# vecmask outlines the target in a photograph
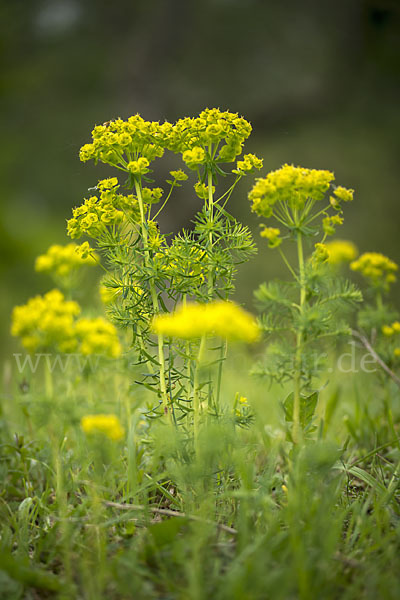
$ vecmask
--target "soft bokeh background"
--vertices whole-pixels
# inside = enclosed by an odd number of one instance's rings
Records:
[[[345,223],[338,236],[353,239],[362,251],[381,251],[400,263],[399,193],[400,115],[398,108],[400,65],[400,5],[398,0],[291,0],[203,0],[199,3],[181,0],[0,0],[1,109],[0,114],[0,233],[2,294],[0,304],[1,359],[9,358],[16,345],[8,336],[11,307],[49,289],[51,281],[33,272],[34,256],[45,251],[50,243],[66,243],[65,224],[73,206],[80,204],[88,188],[109,170],[78,162],[78,148],[89,139],[92,126],[119,116],[125,118],[138,112],[148,119],[172,121],[181,116],[193,116],[208,105],[239,112],[252,122],[254,130],[246,148],[264,157],[264,174],[285,162],[335,170],[337,182],[356,189],[355,203],[346,207]],[[263,280],[280,274],[281,266],[273,252],[261,247],[257,219],[250,213],[247,195],[252,180],[247,179],[232,200],[230,211],[253,229],[260,248],[258,258],[240,271],[237,298],[252,307],[252,290]],[[161,226],[169,232],[189,223],[198,202],[187,191],[172,202]],[[393,298],[399,297],[399,284]]]

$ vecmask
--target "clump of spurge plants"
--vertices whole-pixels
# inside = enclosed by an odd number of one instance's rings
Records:
[[[332,172],[286,166],[257,180],[250,194],[253,210],[265,220],[260,235],[281,255],[288,281],[262,284],[255,295],[263,311],[259,320],[230,300],[237,266],[256,252],[250,232],[225,210],[238,180],[262,167],[262,161],[251,154],[240,156],[251,128],[247,121],[227,111],[205,110],[196,118],[181,119],[176,124],[148,122],[137,116],[94,127],[92,142],[81,149],[81,159],[104,162],[118,173],[98,182],[67,223],[71,238],[87,237],[86,242],[52,246],[36,260],[36,270],[50,276],[58,288],[32,298],[12,312],[12,331],[29,354],[15,363],[24,365],[14,386],[4,368],[5,393],[1,396],[0,431],[2,486],[0,509],[0,598],[51,597],[62,599],[119,600],[123,598],[219,599],[266,598],[278,599],[397,598],[399,586],[399,538],[400,409],[397,371],[400,359],[400,319],[388,300],[398,266],[381,254],[361,254],[350,240],[328,240],[342,220],[342,206],[354,196],[352,190],[335,186]],[[344,335],[372,353],[380,370],[376,376],[355,371],[346,381],[339,369],[332,369],[324,392],[325,418],[316,434],[314,417],[319,391],[328,377],[322,368],[328,340]],[[186,171],[192,172],[199,207],[190,230],[174,234],[161,231],[156,221],[162,210],[176,210],[175,189],[186,185],[186,196],[194,192]],[[227,355],[227,343],[261,343],[265,337],[266,360],[254,370],[281,383],[266,394],[265,380],[252,377],[236,364],[251,360],[251,354]],[[347,312],[362,297],[355,287],[339,277],[346,264],[367,281],[365,306],[351,330]],[[177,163],[163,187],[152,181],[153,171],[165,152],[177,153]],[[85,276],[97,264],[104,270],[92,306],[85,306]],[[35,356],[46,358],[45,390],[36,376]],[[57,380],[51,377],[53,360],[57,366]],[[281,400],[287,423],[283,432]],[[74,369],[62,368],[66,357]]]
[[[148,366],[141,383],[154,392],[159,401],[155,403],[153,415],[167,415],[177,425],[186,416],[184,423],[198,422],[200,407],[206,406],[205,413],[218,415],[222,363],[226,354],[226,340],[232,337],[232,324],[221,318],[217,328],[210,329],[209,312],[195,312],[196,332],[191,332],[191,323],[186,320],[187,330],[180,336],[164,326],[160,316],[180,308],[181,314],[217,300],[219,304],[215,306],[219,316],[240,310],[227,300],[234,289],[234,278],[237,265],[249,259],[256,252],[250,231],[227,212],[226,205],[235,187],[242,177],[262,167],[262,160],[249,153],[238,160],[252,125],[236,114],[208,108],[197,117],[180,119],[174,124],[145,121],[139,114],[126,120],[118,119],[93,128],[92,142],[81,147],[80,156],[82,161],[92,160],[105,163],[118,170],[119,175],[97,182],[91,196],[75,209],[68,223],[68,232],[73,240],[85,235],[95,241],[106,272],[101,283],[101,294],[111,321],[132,332],[131,343],[137,354],[139,364]],[[163,156],[165,151],[171,151],[181,156],[184,166],[196,175],[194,190],[199,199],[199,209],[194,218],[192,231],[184,230],[175,235],[167,235],[160,231],[157,219],[171,201],[175,188],[184,185],[189,176],[181,168],[171,171],[164,187],[154,187],[152,178],[155,161]],[[216,385],[212,377],[206,387],[201,380],[199,371],[205,360],[209,335],[219,338],[214,362],[217,366]],[[254,340],[256,326],[246,314],[252,334],[246,335]],[[231,180],[220,193],[220,182],[230,174]],[[236,338],[247,338],[236,332]]]
[[[261,236],[267,240],[270,248],[277,248],[291,276],[291,280],[286,283],[274,281],[262,284],[256,292],[256,299],[264,311],[261,318],[262,326],[268,340],[267,359],[265,365],[259,365],[256,371],[280,382],[291,382],[292,390],[284,403],[286,418],[292,424],[291,439],[297,443],[312,426],[312,420],[318,399],[318,390],[313,387],[316,376],[320,374],[324,363],[323,343],[326,339],[351,334],[351,330],[343,318],[343,309],[362,300],[361,293],[350,283],[330,274],[323,266],[334,254],[325,241],[343,221],[343,203],[353,200],[353,191],[334,184],[334,174],[326,170],[316,170],[284,165],[283,167],[257,180],[249,195],[253,211],[262,217],[273,220],[279,227],[262,225]],[[290,263],[285,250],[291,243],[295,244],[297,258],[295,263]]]

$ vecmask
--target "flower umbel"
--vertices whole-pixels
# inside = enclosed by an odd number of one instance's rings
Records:
[[[355,261],[351,263],[350,268],[354,271],[359,272],[370,282],[373,287],[381,288],[385,291],[389,291],[390,285],[396,281],[396,273],[398,269],[398,265],[387,257],[382,254],[373,252],[368,252],[363,254]]]
[[[98,181],[97,188],[100,197],[94,196],[87,198],[81,206],[74,208],[72,212],[73,216],[67,223],[68,235],[75,240],[85,234],[95,239],[98,238],[107,231],[107,227],[113,227],[125,223],[129,219],[135,222],[139,221],[139,212],[138,201],[134,195],[123,195],[118,192],[119,185],[116,177]]]
[[[249,199],[252,203],[252,210],[260,216],[268,217],[272,216],[275,205],[280,204],[286,204],[293,209],[298,210],[303,209],[307,200],[319,201],[323,199],[334,177],[332,172],[325,170],[308,169],[286,164],[281,168],[268,174],[265,178],[259,178],[249,194]]]

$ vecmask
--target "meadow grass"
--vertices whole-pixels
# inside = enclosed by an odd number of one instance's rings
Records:
[[[400,581],[400,535],[398,482],[400,450],[397,425],[400,415],[399,392],[393,384],[389,406],[383,388],[376,384],[376,374],[333,374],[321,397],[317,413],[318,435],[295,453],[286,439],[280,388],[247,376],[253,357],[238,349],[227,362],[222,384],[222,416],[203,425],[196,455],[190,449],[186,438],[162,420],[151,421],[142,410],[152,400],[150,392],[135,392],[112,364],[86,375],[53,373],[53,390],[46,389],[43,373],[7,375],[2,400],[1,431],[2,462],[0,598],[84,598],[95,600],[133,598],[226,599],[305,598],[397,598]],[[95,402],[97,412],[115,412],[128,431],[121,442],[85,436],[79,425],[81,416],[91,411]],[[249,427],[237,427],[231,417],[234,394],[246,394],[255,417]]]

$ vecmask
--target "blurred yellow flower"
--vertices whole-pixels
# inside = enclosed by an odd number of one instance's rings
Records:
[[[389,290],[390,284],[396,281],[396,277],[394,274],[398,269],[398,265],[387,257],[382,254],[373,252],[368,252],[363,254],[355,261],[351,263],[350,267],[352,270],[360,272],[374,287],[380,287],[387,291]]]
[[[386,336],[388,337],[393,335],[394,334],[394,330],[391,326],[385,325],[382,328],[382,333]]]
[[[98,434],[102,434],[114,441],[119,441],[124,437],[125,431],[116,415],[112,414],[99,414],[95,415],[87,415],[81,418],[81,427],[84,432],[89,435]]]
[[[76,316],[81,312],[79,304],[73,301],[66,301],[60,290],[55,289],[42,296],[36,296],[28,300],[27,304],[14,307],[12,317],[11,335],[21,337],[22,344],[28,351],[33,352],[44,349],[55,348],[62,352],[74,351],[76,344],[74,325]]]
[[[189,304],[182,306],[173,313],[154,317],[152,324],[153,331],[167,336],[189,339],[202,337],[204,335],[213,335],[220,336],[233,341],[239,341],[254,342],[258,340],[260,335],[260,330],[253,316],[232,302],[220,301],[215,301],[205,304]]]
[[[391,336],[395,334],[396,333],[400,333],[400,323],[399,321],[395,321],[390,325],[386,325],[382,326],[382,333],[386,336]]]
[[[49,247],[46,253],[37,257],[35,263],[35,270],[38,272],[48,272],[53,273],[57,276],[63,277],[67,276],[73,271],[85,265],[96,266],[96,256],[87,242],[85,242],[79,246],[75,243],[71,243],[64,246],[56,244]]]
[[[279,237],[281,232],[279,228],[270,227],[264,226],[266,225],[261,225],[263,228],[260,233],[261,237],[268,239],[268,247],[273,248],[277,247],[282,243],[282,238]]]
[[[332,265],[338,265],[342,263],[353,261],[357,257],[358,253],[357,247],[354,243],[350,241],[337,239],[325,243],[325,246],[328,252],[328,257],[327,262]]]
[[[77,321],[75,325],[75,331],[77,338],[80,342],[79,350],[83,355],[100,354],[108,356],[112,358],[118,358],[122,352],[122,348],[118,338],[117,331],[113,324],[101,317],[95,318],[82,318]]]
[[[80,352],[85,355],[94,354],[100,354],[115,358],[121,356],[122,348],[118,338],[117,331],[113,324],[101,317],[95,318],[75,318],[82,312],[79,304],[74,301],[66,301],[61,291],[55,289],[42,296],[37,296],[29,300],[26,305],[14,307],[12,318],[11,335],[20,337],[23,346],[30,352],[47,349],[55,349],[61,352]]]

